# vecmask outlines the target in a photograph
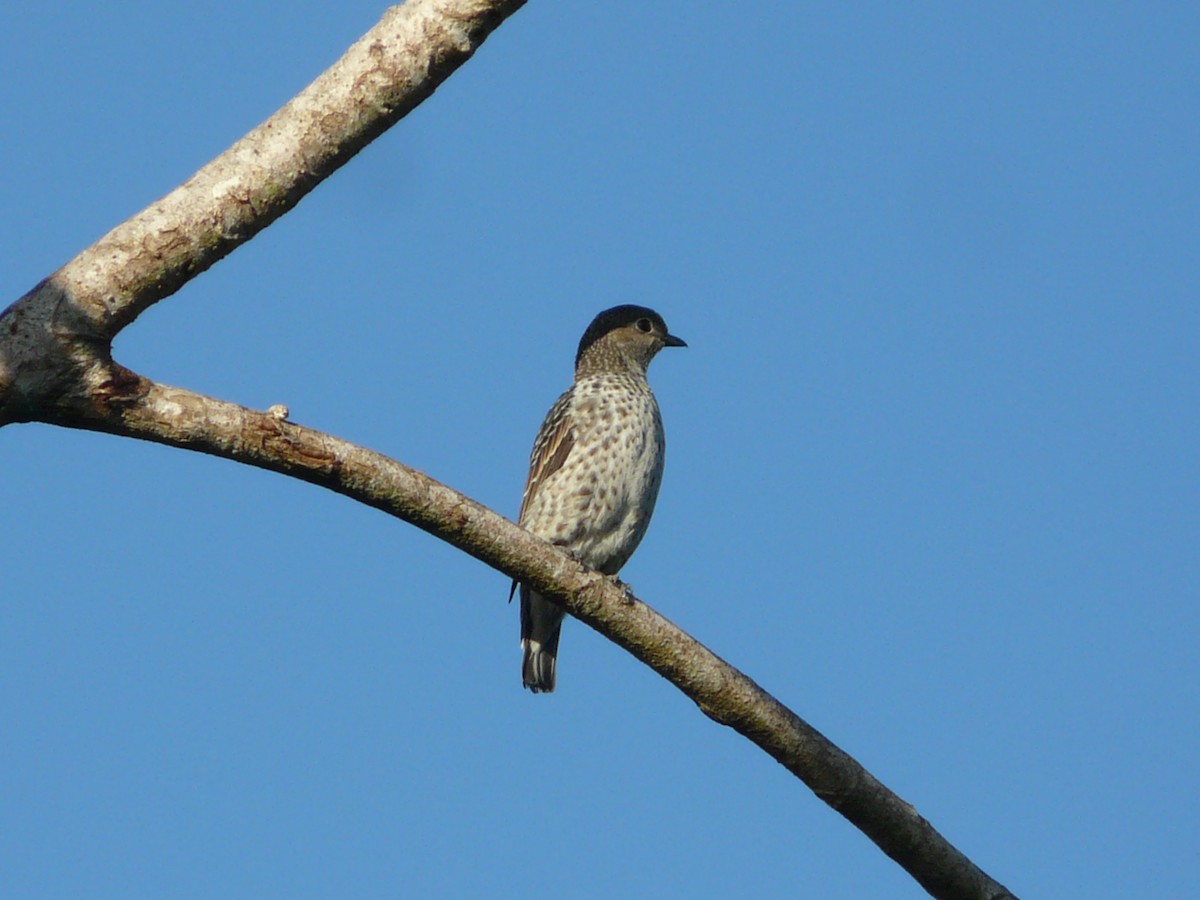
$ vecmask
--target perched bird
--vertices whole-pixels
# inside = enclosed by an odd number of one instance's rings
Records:
[[[684,341],[670,334],[662,317],[649,308],[623,304],[600,313],[584,332],[576,354],[574,384],[553,404],[535,439],[518,522],[527,530],[567,550],[583,564],[614,577],[641,542],[655,506],[663,471],[665,440],[658,406],[646,378],[648,364],[663,347],[687,347]],[[565,610],[522,584],[520,592],[523,685],[535,693],[555,690],[556,656]]]

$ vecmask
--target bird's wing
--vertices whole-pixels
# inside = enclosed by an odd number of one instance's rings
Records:
[[[518,524],[523,524],[526,512],[532,499],[542,484],[565,463],[575,443],[575,437],[570,418],[571,390],[559,397],[548,413],[537,435],[531,454],[529,471],[523,493]],[[511,603],[519,582],[513,580],[508,601]]]
[[[565,463],[575,443],[575,436],[570,414],[571,391],[566,391],[552,406],[537,436],[531,454],[529,474],[524,489],[518,522],[522,523],[530,503],[542,484]]]

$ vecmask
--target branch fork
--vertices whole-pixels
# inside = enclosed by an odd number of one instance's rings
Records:
[[[386,456],[292,422],[287,407],[279,404],[263,412],[155,382],[120,365],[110,355],[113,338],[151,305],[165,298],[293,208],[308,192],[434,91],[524,0],[412,0],[387,10],[380,22],[296,98],[166,196],[120,225],[0,313],[0,425],[32,421],[117,434],[220,456],[311,482],[409,522],[544,594],[666,678],[715,721],[733,728],[767,752],[881,847],[935,897],[1000,899],[1013,895],[979,869],[903,800],[756,683],[615,583],[462,494]]]

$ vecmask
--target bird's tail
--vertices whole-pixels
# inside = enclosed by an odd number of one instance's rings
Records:
[[[534,693],[554,691],[556,681],[556,657],[563,619],[565,614],[562,608],[522,585],[520,589],[521,607],[521,643],[523,654],[522,671],[523,685]]]

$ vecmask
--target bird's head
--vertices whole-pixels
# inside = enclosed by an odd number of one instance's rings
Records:
[[[655,311],[645,307],[626,304],[606,310],[595,317],[581,338],[576,358],[576,375],[594,372],[615,371],[631,368],[644,373],[653,357],[664,347],[687,347],[683,340],[671,334],[663,318]]]

